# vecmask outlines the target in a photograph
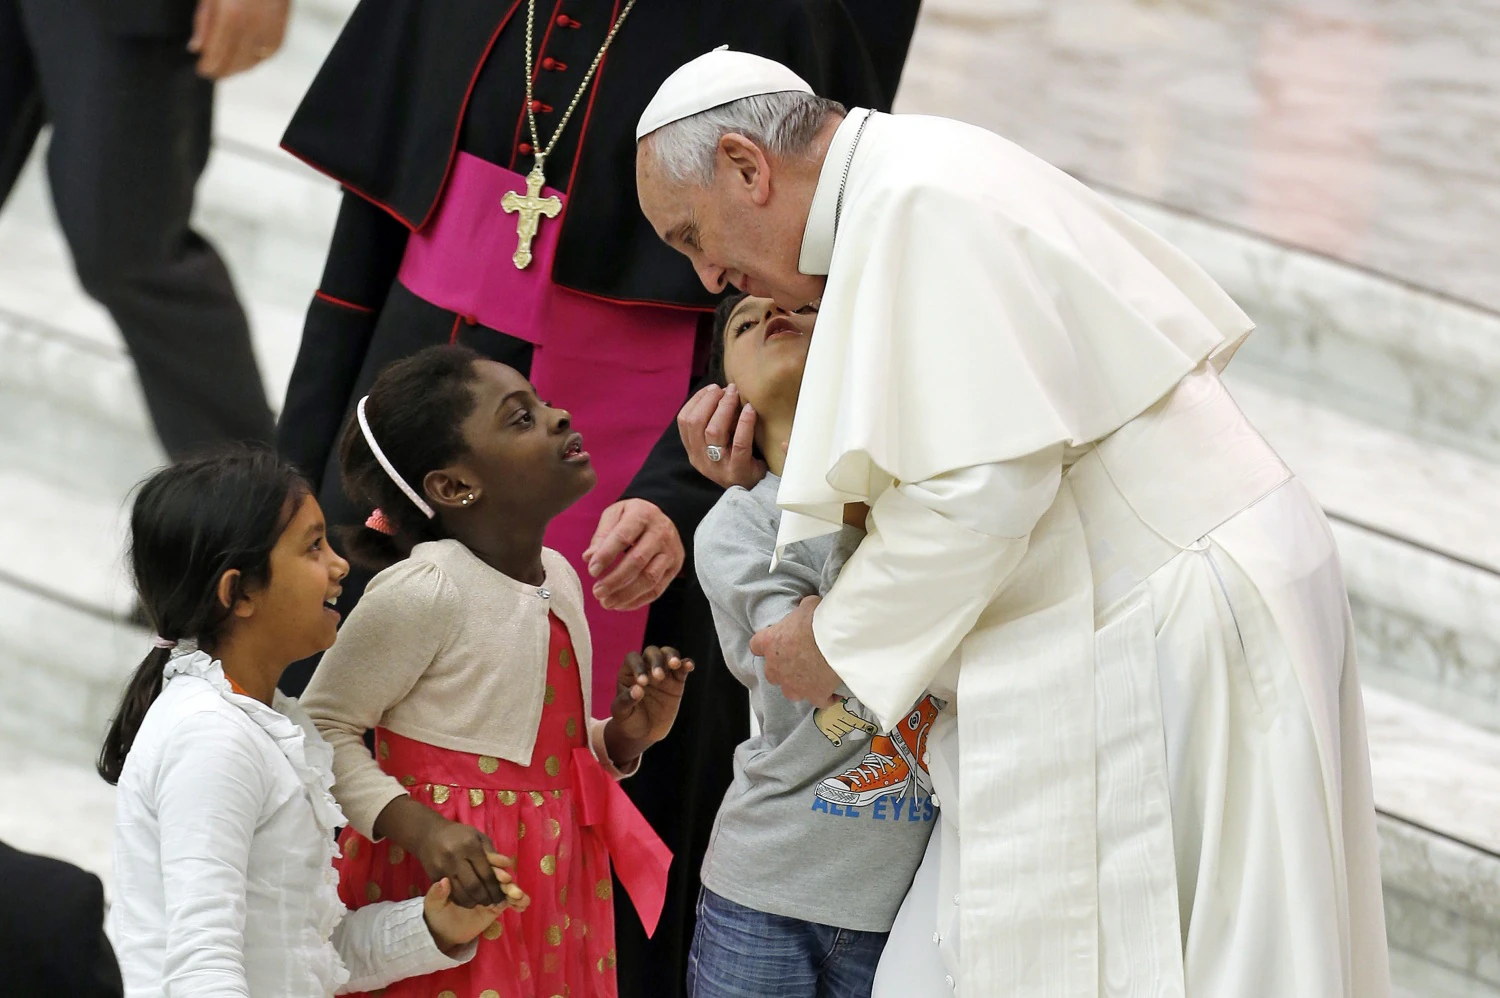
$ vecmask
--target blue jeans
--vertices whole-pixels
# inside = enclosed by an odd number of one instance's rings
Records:
[[[688,998],[869,998],[876,969],[888,934],[852,930],[771,914],[742,906],[705,889],[701,891],[697,909],[697,925],[689,957],[687,983]]]

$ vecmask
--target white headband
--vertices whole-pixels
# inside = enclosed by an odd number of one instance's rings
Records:
[[[429,519],[434,518],[435,512],[408,483],[402,478],[376,441],[366,415],[366,405],[369,396],[365,396],[357,403],[357,418],[363,435],[375,458],[390,478],[422,513]]]

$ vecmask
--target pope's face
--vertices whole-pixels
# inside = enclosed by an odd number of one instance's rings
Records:
[[[780,165],[743,138],[732,134],[720,142],[713,181],[708,187],[677,181],[658,168],[648,140],[638,148],[637,169],[638,194],[642,210],[660,237],[670,246],[688,257],[706,289],[718,293],[730,285],[751,295],[771,299],[786,311],[795,311],[822,296],[825,279],[801,274],[797,266],[810,198],[795,197],[790,184],[774,185],[771,171]]]

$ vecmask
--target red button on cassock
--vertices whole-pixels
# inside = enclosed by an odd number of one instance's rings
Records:
[[[530,107],[531,111],[536,112],[542,111],[545,105],[539,100],[533,99],[530,103]]]
[[[532,154],[533,146],[527,142],[518,143],[517,150],[519,154],[526,155]]]
[[[560,14],[556,19],[557,26],[567,28],[575,27],[579,26],[578,22],[573,21],[567,14]]]
[[[546,70],[554,70],[557,64],[555,58],[548,57],[541,60],[541,67]]]

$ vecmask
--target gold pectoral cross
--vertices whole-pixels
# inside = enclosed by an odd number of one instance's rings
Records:
[[[538,231],[539,215],[554,218],[561,212],[562,204],[557,196],[539,197],[545,179],[542,164],[539,160],[527,176],[527,191],[524,196],[515,191],[507,192],[502,199],[502,207],[505,213],[518,213],[518,244],[513,260],[517,269],[525,269],[532,260],[531,244]]]

